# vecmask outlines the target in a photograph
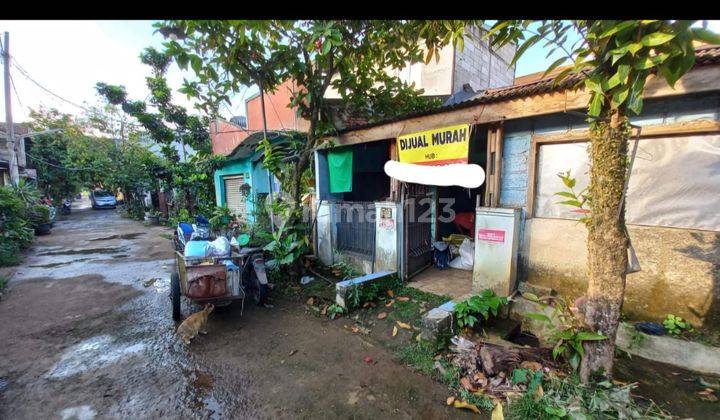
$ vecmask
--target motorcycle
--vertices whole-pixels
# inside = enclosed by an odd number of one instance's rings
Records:
[[[72,201],[69,199],[65,199],[62,204],[61,210],[61,214],[66,215],[72,214],[71,213]]]

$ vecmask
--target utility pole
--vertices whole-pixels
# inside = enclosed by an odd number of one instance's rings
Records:
[[[4,32],[3,50],[4,72],[4,86],[5,102],[7,139],[6,137],[6,146],[9,152],[9,166],[11,183],[16,186],[19,184],[19,176],[16,153],[16,148],[12,115],[11,102],[10,71],[10,60],[9,37],[9,32]]]
[[[262,77],[260,77],[258,82],[260,91],[261,107],[263,126],[263,133],[264,139],[267,139],[267,130],[266,117],[264,95],[264,89],[263,84]],[[268,178],[269,184],[269,195],[270,203],[269,210],[271,222],[271,229],[273,233],[275,232],[274,217],[272,206],[273,198],[273,178],[271,173],[269,169],[267,169]]]

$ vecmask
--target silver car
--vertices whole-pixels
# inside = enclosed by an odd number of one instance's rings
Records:
[[[116,208],[117,204],[116,198],[112,193],[105,190],[98,189],[91,192],[90,195],[91,204],[93,209],[108,208]]]

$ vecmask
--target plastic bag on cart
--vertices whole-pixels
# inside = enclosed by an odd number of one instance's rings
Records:
[[[210,239],[210,225],[207,219],[202,216],[197,216],[195,221],[197,222],[191,226],[193,227],[193,232],[191,236],[191,240],[200,239]]]
[[[201,240],[209,239],[210,235],[210,226],[208,225],[196,224],[192,224],[193,230],[190,239],[191,241],[200,239]]]
[[[182,245],[184,247],[190,239],[192,235],[193,231],[192,225],[181,221],[178,225],[177,232],[178,239]]]
[[[471,271],[473,270],[474,260],[474,242],[468,239],[464,239],[459,249],[460,255],[452,260],[449,264],[451,268],[461,269]]]
[[[231,247],[230,242],[226,237],[222,236],[209,243],[207,249],[207,256],[220,257],[226,257],[230,256],[231,251]]]

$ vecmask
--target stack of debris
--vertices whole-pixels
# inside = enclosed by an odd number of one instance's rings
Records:
[[[515,373],[516,368],[524,376],[528,373],[542,371],[541,375],[555,369],[552,357],[552,348],[516,347],[490,343],[481,340],[474,342],[462,337],[453,337],[453,344],[450,348],[454,353],[453,364],[459,368],[461,373],[460,383],[464,389],[473,394],[481,394],[494,399],[501,398],[526,391],[530,378],[526,379]]]

